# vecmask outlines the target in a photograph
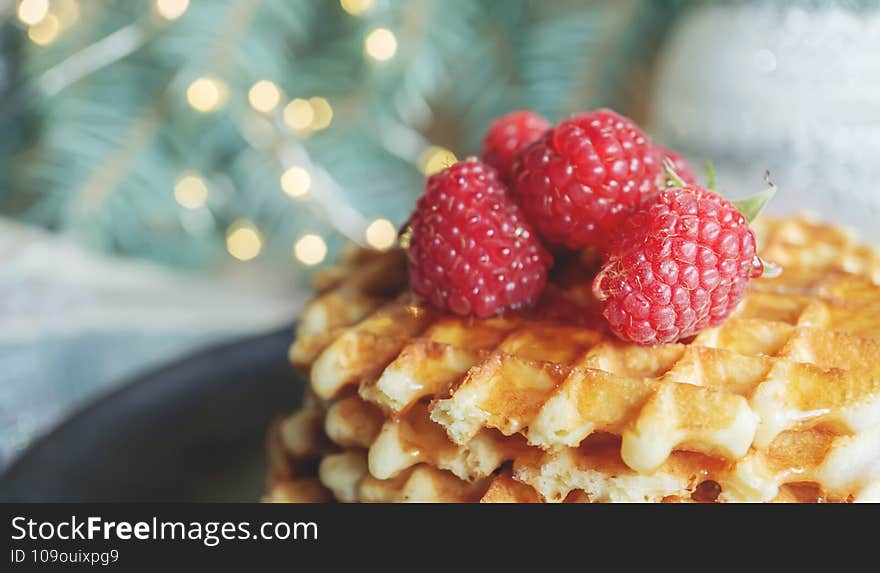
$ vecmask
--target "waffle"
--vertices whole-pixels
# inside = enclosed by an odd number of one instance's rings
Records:
[[[262,499],[265,503],[313,503],[333,501],[333,495],[319,480],[315,475],[318,462],[323,454],[332,450],[320,427],[322,411],[314,398],[307,395],[302,408],[295,414],[284,420],[277,420],[272,425],[268,434],[267,447],[268,471],[268,490]]]
[[[785,267],[779,278],[751,280],[745,299],[727,322],[680,343],[647,348],[622,343],[606,331],[590,293],[591,260],[587,256],[559,263],[541,300],[533,311],[483,320],[455,317],[421,305],[406,292],[405,259],[399,250],[380,254],[351,249],[318,278],[319,295],[305,308],[290,355],[292,363],[309,376],[310,390],[302,409],[273,428],[274,441],[285,453],[276,459],[269,498],[308,497],[291,484],[316,479],[325,487],[313,497],[330,494],[339,501],[589,502],[696,501],[853,501],[880,500],[880,258],[876,251],[857,242],[846,232],[801,218],[763,222],[755,229],[762,257]]]

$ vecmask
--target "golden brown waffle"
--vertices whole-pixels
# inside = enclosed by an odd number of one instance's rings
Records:
[[[268,434],[267,447],[268,469],[268,490],[263,499],[264,502],[293,503],[326,502],[334,500],[331,492],[321,484],[315,475],[318,462],[322,454],[330,447],[320,427],[322,413],[316,400],[308,396],[300,411],[284,420],[278,420],[272,425]]]
[[[625,344],[607,333],[590,294],[588,259],[561,262],[535,311],[483,320],[454,317],[418,304],[406,293],[404,256],[398,251],[382,254],[351,250],[319,278],[321,292],[305,309],[290,356],[293,363],[309,375],[312,392],[303,409],[275,429],[289,465],[319,459],[318,479],[339,501],[846,501],[878,498],[880,491],[880,263],[880,256],[842,231],[798,218],[761,223],[756,231],[764,258],[785,266],[780,278],[752,280],[743,303],[726,323],[682,343],[646,348]],[[294,478],[281,472],[275,483],[288,483]]]

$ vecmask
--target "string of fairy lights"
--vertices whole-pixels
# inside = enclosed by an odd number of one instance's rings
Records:
[[[277,117],[290,133],[301,138],[331,127],[334,115],[332,103],[322,96],[289,98],[272,78],[262,78],[247,89],[246,99],[253,113],[264,118]],[[79,0],[18,0],[17,18],[26,28],[28,37],[36,46],[49,46],[79,19]],[[189,83],[185,91],[186,103],[197,113],[210,114],[223,109],[233,95],[228,84],[219,76],[209,74],[198,77]],[[226,230],[226,249],[230,256],[240,261],[249,261],[258,257],[264,249],[264,234],[252,220],[240,219],[231,223]],[[285,161],[282,153],[278,190],[296,201],[307,201],[316,191],[316,172],[308,165]],[[184,209],[196,211],[206,208],[211,194],[211,184],[204,175],[193,169],[181,172],[171,191],[175,201]],[[378,27],[370,30],[364,35],[364,57],[378,63],[394,59],[398,49],[398,39],[390,29]],[[292,250],[293,257],[302,265],[313,266],[324,262],[329,247],[323,237],[314,233],[306,233],[295,239]],[[397,230],[392,222],[383,217],[364,223],[359,232],[363,242],[376,249],[385,250],[395,245]],[[418,157],[418,167],[426,176],[441,170],[457,160],[453,152],[440,146],[428,145]],[[157,16],[170,23],[184,16],[190,7],[190,0],[153,0],[153,10]],[[374,6],[374,0],[339,0],[341,9],[355,17],[367,14]]]

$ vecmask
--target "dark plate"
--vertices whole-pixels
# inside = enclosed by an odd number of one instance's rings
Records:
[[[299,404],[303,382],[295,376],[287,360],[287,349],[292,340],[292,328],[209,349],[136,379],[82,409],[25,451],[0,478],[0,499],[7,501],[257,501],[264,488],[264,438],[267,426],[274,417],[290,411]]]

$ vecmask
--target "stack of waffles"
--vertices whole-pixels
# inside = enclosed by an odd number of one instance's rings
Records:
[[[842,230],[798,218],[762,222],[755,227],[762,257],[785,268],[778,278],[752,280],[745,300],[729,320],[684,342],[648,348],[621,342],[605,331],[590,292],[590,256],[560,263],[538,307],[531,312],[481,320],[452,316],[420,304],[407,293],[405,257],[401,251],[378,253],[351,249],[335,266],[317,277],[318,296],[305,308],[289,359],[310,378],[302,409],[272,427],[269,501],[395,502],[399,501],[482,502],[857,501],[880,499],[880,255]]]

